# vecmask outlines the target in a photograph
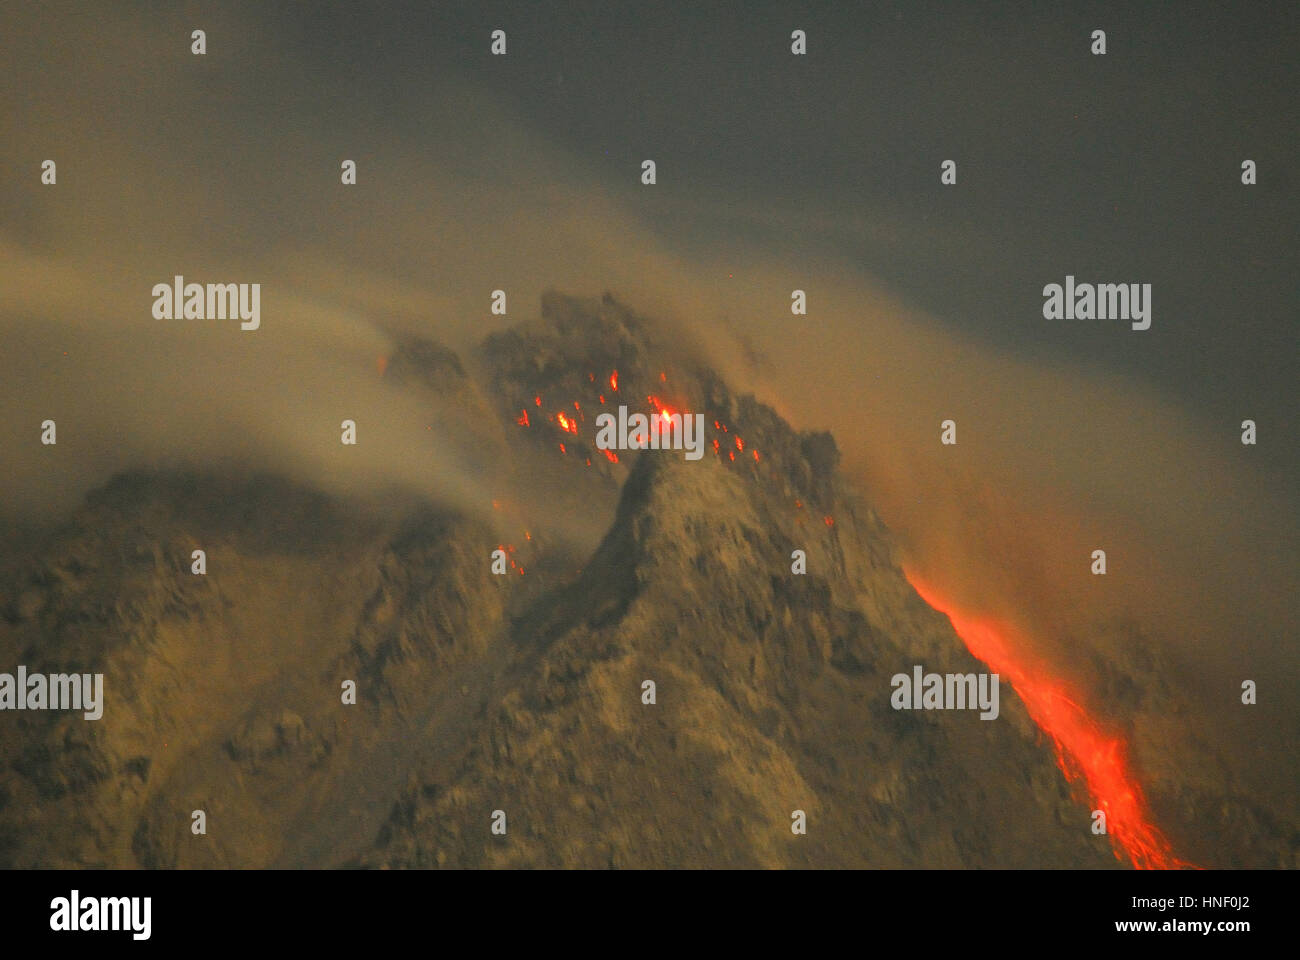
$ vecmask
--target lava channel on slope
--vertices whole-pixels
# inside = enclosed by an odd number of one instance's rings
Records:
[[[1129,766],[1123,737],[1107,733],[1060,681],[1029,668],[1018,654],[1016,628],[992,619],[959,611],[930,585],[905,570],[909,583],[929,606],[946,615],[971,654],[1011,683],[1035,724],[1053,740],[1058,765],[1069,783],[1082,779],[1096,809],[1102,810],[1116,858],[1122,860],[1121,848],[1136,869],[1187,869],[1195,866],[1176,857],[1163,833],[1152,823],[1144,796]]]

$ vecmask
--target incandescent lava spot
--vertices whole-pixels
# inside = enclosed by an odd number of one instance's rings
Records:
[[[1025,662],[1026,647],[1013,626],[989,618],[959,611],[930,585],[905,570],[906,577],[921,598],[934,609],[946,615],[971,654],[1012,684],[1035,724],[1053,740],[1058,765],[1069,783],[1082,779],[1095,808],[1105,811],[1108,836],[1112,839],[1117,859],[1121,849],[1137,869],[1181,869],[1195,866],[1176,857],[1163,833],[1152,823],[1141,788],[1129,766],[1124,740],[1100,726],[1062,682]]]

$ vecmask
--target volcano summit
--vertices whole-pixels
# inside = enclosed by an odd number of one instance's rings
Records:
[[[973,724],[968,711],[892,709],[891,678],[915,665],[960,677],[982,672],[947,620],[907,583],[887,529],[838,471],[839,451],[828,433],[797,431],[753,396],[737,396],[710,367],[620,302],[546,295],[540,319],[488,337],[470,358],[408,334],[375,376],[426,401],[442,422],[489,424],[473,438],[482,504],[416,500],[398,506],[326,493],[281,477],[230,468],[123,473],[89,495],[79,513],[0,565],[0,658],[41,670],[95,670],[115,697],[97,724],[49,711],[0,714],[0,864],[11,867],[497,867],[1118,867],[1109,839],[1091,834],[1088,799],[1069,783],[1011,685],[1002,694],[998,722]],[[703,457],[696,461],[639,449],[604,457],[587,419],[615,400],[648,418],[685,410]],[[1262,814],[1237,804],[1241,832],[1223,837],[1227,860],[1276,857],[1249,839]],[[197,843],[189,830],[190,811],[204,808],[218,825]],[[489,557],[498,548],[520,575],[494,576]],[[194,576],[188,560],[197,545],[207,551],[207,574]],[[791,811],[807,812],[806,834],[791,833]],[[792,551],[804,551],[807,573],[791,571]],[[355,683],[355,703],[340,702],[340,684]],[[1237,803],[1207,792],[1199,804]]]

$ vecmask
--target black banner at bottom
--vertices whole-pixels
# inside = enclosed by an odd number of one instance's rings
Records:
[[[114,943],[120,948],[245,946],[263,943],[344,948],[400,939],[471,950],[476,939],[496,949],[514,942],[536,948],[552,937],[570,944],[661,944],[664,948],[722,946],[730,951],[751,942],[770,951],[787,941],[804,949],[837,941],[864,944],[902,937],[925,950],[950,944],[972,947],[1003,943],[1123,943],[1180,950],[1197,943],[1222,951],[1286,933],[1296,886],[1293,872],[949,872],[927,871],[783,872],[620,872],[216,871],[210,872],[16,871],[0,874],[0,910],[6,943],[78,947]]]

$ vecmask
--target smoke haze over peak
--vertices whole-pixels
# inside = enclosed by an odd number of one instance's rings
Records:
[[[0,448],[6,452],[5,511],[11,518],[56,520],[120,469],[239,462],[341,493],[393,488],[485,512],[485,489],[508,483],[473,456],[474,437],[433,426],[449,400],[379,375],[404,334],[445,344],[468,359],[484,336],[537,316],[543,291],[615,296],[707,359],[737,390],[753,392],[800,428],[832,430],[848,469],[901,542],[911,565],[965,604],[1021,623],[1045,659],[1087,675],[1092,653],[1119,643],[1089,625],[1132,617],[1209,703],[1206,725],[1233,729],[1241,679],[1268,680],[1269,736],[1293,737],[1300,494],[1296,486],[1294,274],[1283,262],[1298,208],[1286,68],[1293,18],[1267,31],[1246,11],[1223,40],[1252,70],[1180,68],[1135,12],[1110,29],[1147,57],[1110,59],[1115,75],[1088,101],[1073,67],[1035,91],[1013,82],[1026,67],[1002,62],[1029,27],[969,25],[899,5],[863,25],[868,44],[895,78],[855,116],[843,30],[809,30],[829,59],[823,72],[778,77],[788,16],[756,15],[731,48],[710,48],[708,13],[675,27],[646,14],[650,34],[682,32],[683,77],[651,69],[630,39],[591,7],[554,18],[511,10],[511,54],[500,68],[452,56],[426,5],[395,5],[383,16],[238,6],[196,15],[126,6],[94,18],[73,8],[7,9],[0,49],[25,97],[1,115],[0,282]],[[1153,327],[1137,333],[1121,321],[1044,321],[1041,289],[1066,277],[1154,284]],[[262,284],[262,329],[242,333],[237,321],[153,319],[150,288],[180,273],[187,281]],[[1295,756],[1241,754],[1242,775],[1279,794],[1295,782]],[[716,99],[694,104],[682,91],[739,64],[754,63],[753,89],[721,78]],[[1270,213],[1238,200],[1238,163],[1256,157]],[[1150,105],[1187,82],[1198,92],[1145,137]],[[1222,176],[1211,185],[1188,172],[1186,154],[1211,144]],[[957,31],[961,55],[943,64],[915,37]],[[1110,147],[1081,151],[1083,189],[1059,168],[1085,134]],[[958,156],[961,187],[939,193],[939,161]],[[1032,156],[1021,123],[1047,128],[1052,146]],[[209,54],[192,58],[187,37],[197,25],[208,29]],[[359,448],[339,451],[341,420],[359,423]],[[1077,208],[1080,194],[1114,196],[1110,210]],[[1132,117],[1119,109],[1140,79],[1146,92]],[[654,157],[660,182],[641,187],[640,160]],[[58,446],[39,445],[39,424],[57,420]],[[341,160],[357,160],[357,186],[339,185]],[[1239,443],[1243,419],[1258,421],[1259,446]],[[508,292],[508,316],[488,312],[492,290]],[[1090,575],[1090,553],[1106,549],[1108,576]],[[58,186],[39,184],[44,159],[58,161]],[[790,315],[793,289],[808,292],[808,316]],[[939,445],[944,419],[957,422],[957,445]],[[565,37],[569,54],[540,51]],[[606,83],[621,63],[629,81]],[[485,13],[479,43],[497,23]]]

